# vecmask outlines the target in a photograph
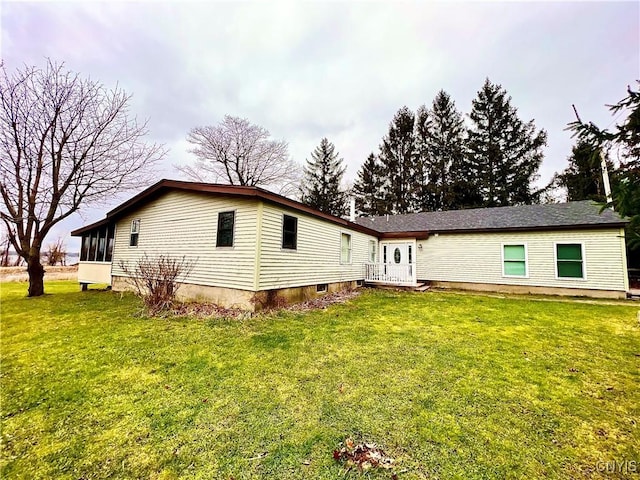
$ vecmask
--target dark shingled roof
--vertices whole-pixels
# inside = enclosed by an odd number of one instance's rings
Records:
[[[532,205],[418,213],[372,217],[359,217],[356,223],[382,233],[403,232],[474,232],[533,230],[548,230],[621,227],[627,222],[610,209],[601,210],[601,206],[591,201],[582,201],[556,204]]]

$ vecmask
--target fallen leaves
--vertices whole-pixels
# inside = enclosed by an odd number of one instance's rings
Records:
[[[333,450],[333,456],[334,460],[343,462],[348,470],[355,467],[362,471],[368,470],[374,468],[392,469],[394,465],[394,459],[387,455],[383,449],[379,447],[374,443],[360,443],[356,444],[352,439],[348,438],[344,440],[344,446],[340,449]]]

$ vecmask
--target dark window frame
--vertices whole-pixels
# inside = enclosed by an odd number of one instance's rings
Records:
[[[235,228],[235,210],[231,211],[218,212],[218,217],[216,235],[216,247],[224,247],[228,248],[234,246]],[[227,216],[230,214],[231,216],[231,222],[230,229],[227,225],[223,230],[222,220],[221,222],[223,216]],[[227,240],[226,239],[230,232],[230,242],[228,241],[222,242],[221,239]]]
[[[282,231],[282,249],[293,250],[297,250],[298,218],[287,214],[283,214]]]

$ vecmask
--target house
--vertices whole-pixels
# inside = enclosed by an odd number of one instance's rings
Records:
[[[222,305],[253,309],[276,296],[295,302],[325,292],[368,283],[373,284],[411,286],[427,281],[436,286],[482,290],[624,298],[628,289],[624,232],[625,221],[609,209],[600,213],[600,207],[588,201],[560,204],[507,207],[362,218],[352,221],[333,216],[260,188],[162,180],[109,212],[103,220],[74,231],[72,235],[82,237],[78,276],[80,284],[108,283],[116,290],[128,289],[127,275],[123,266],[133,266],[144,254],[188,257],[194,265],[179,291],[182,297],[212,301]]]

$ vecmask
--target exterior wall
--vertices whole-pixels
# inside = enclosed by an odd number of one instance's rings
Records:
[[[256,200],[214,196],[194,192],[170,191],[145,205],[118,221],[113,256],[113,276],[126,276],[120,265],[121,260],[132,266],[146,253],[150,255],[166,254],[180,258],[184,256],[196,263],[186,283],[246,290],[254,290],[256,226]],[[234,247],[216,247],[218,212],[235,210]],[[132,219],[140,219],[140,230],[137,247],[130,246],[130,228]]]
[[[418,279],[439,282],[450,282],[536,287],[548,287],[568,289],[626,291],[628,287],[624,241],[624,229],[608,229],[540,232],[512,232],[490,233],[447,234],[432,235],[429,239],[418,241],[417,260]],[[584,243],[584,254],[583,263],[587,279],[556,279],[555,242]],[[505,277],[502,273],[502,246],[504,244],[526,244],[528,253],[528,278]]]
[[[259,223],[261,227],[258,290],[262,290],[355,281],[364,279],[364,265],[369,259],[369,240],[375,240],[377,249],[377,238],[372,236],[342,227],[293,210],[289,211],[283,208],[264,203],[261,209]],[[282,223],[284,213],[298,218],[297,250],[282,249]],[[350,233],[352,251],[350,264],[341,264],[341,232]]]
[[[102,283],[111,285],[111,262],[91,262],[81,261],[78,265],[78,282],[82,284]]]

